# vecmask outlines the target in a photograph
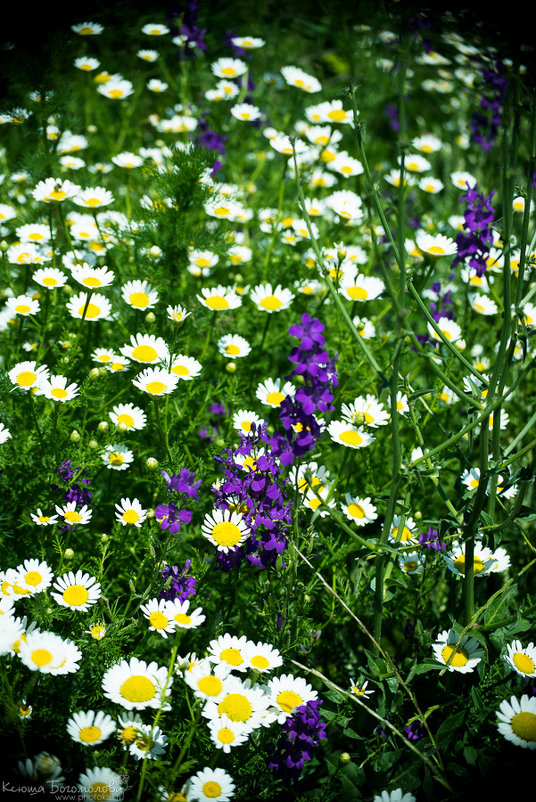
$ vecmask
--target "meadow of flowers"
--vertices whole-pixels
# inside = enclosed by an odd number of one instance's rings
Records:
[[[529,52],[508,52],[461,26],[453,15],[375,15],[336,27],[304,21],[283,31],[274,19],[245,29],[229,14],[225,34],[196,1],[112,25],[104,14],[59,29],[40,75],[13,68],[0,111],[0,533],[0,668],[2,679],[2,783],[8,798],[193,801],[268,800],[406,802],[476,798],[496,786],[498,763],[512,793],[532,789],[530,768],[536,747],[535,440],[536,229],[534,222],[536,115]],[[17,46],[2,55],[8,73]]]

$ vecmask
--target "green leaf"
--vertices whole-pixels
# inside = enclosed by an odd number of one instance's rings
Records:
[[[362,740],[363,736],[359,734],[349,727],[346,727],[343,731],[343,735],[349,738],[354,739],[358,739]]]
[[[498,622],[505,618],[508,614],[508,600],[517,589],[517,585],[514,584],[505,590],[501,595],[497,597],[487,609],[484,614],[484,621],[486,626],[493,626],[495,622]]]
[[[467,763],[472,766],[476,765],[477,756],[477,752],[475,748],[471,746],[465,746],[463,752],[464,750],[464,756]]]
[[[439,747],[443,748],[447,747],[462,725],[466,714],[466,710],[462,710],[447,719],[442,723],[437,732],[437,742]]]

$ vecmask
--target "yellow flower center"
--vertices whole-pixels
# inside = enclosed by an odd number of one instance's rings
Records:
[[[240,348],[234,344],[230,344],[225,347],[225,351],[227,354],[234,355],[238,355],[240,352]]]
[[[101,730],[97,727],[93,726],[89,726],[81,729],[79,735],[81,741],[85,743],[92,743],[98,740],[101,736]]]
[[[437,245],[433,245],[428,248],[428,252],[435,255],[440,255],[445,254],[445,250],[440,246]]]
[[[365,513],[363,507],[360,505],[355,503],[351,503],[348,507],[349,514],[356,518],[361,519],[365,517]]]
[[[158,354],[155,348],[149,345],[140,345],[133,349],[132,357],[137,360],[143,362],[152,362],[158,359]]]
[[[251,665],[260,670],[263,670],[268,668],[270,664],[269,660],[265,656],[261,655],[257,655],[251,658]]]
[[[215,295],[206,299],[206,305],[210,308],[214,310],[221,310],[229,308],[229,303],[225,297],[221,296]]]
[[[83,605],[87,602],[89,595],[87,588],[81,585],[74,584],[67,588],[66,588],[62,595],[65,602],[70,606],[78,607]]]
[[[59,399],[64,398],[68,395],[67,391],[65,389],[57,387],[58,388],[53,388],[51,391],[51,395],[55,398]]]
[[[116,422],[123,424],[128,427],[132,427],[134,424],[134,419],[132,416],[127,413],[123,413],[118,416],[118,421]]]
[[[134,703],[147,702],[154,698],[156,691],[154,683],[147,677],[140,675],[133,675],[123,682],[120,688],[120,693],[123,698],[130,702]]]
[[[78,523],[82,520],[82,516],[74,510],[69,510],[64,513],[64,520],[72,524]]]
[[[129,298],[130,304],[134,307],[141,308],[145,308],[149,303],[149,297],[146,293],[142,292],[136,292],[131,294]]]
[[[230,210],[228,207],[220,206],[214,209],[215,214],[220,217],[225,216],[229,214]]]
[[[85,312],[85,316],[84,315],[85,304],[81,306],[78,311],[80,316],[83,316],[87,319],[91,319],[97,317],[101,311],[99,306],[93,303],[89,303]]]
[[[216,524],[212,530],[212,537],[220,546],[232,547],[239,543],[241,538],[242,533],[237,525],[229,521],[225,521]]]
[[[276,391],[268,394],[266,398],[267,403],[276,406],[280,405],[286,396],[280,392]]]
[[[124,459],[123,455],[118,452],[111,452],[109,455],[109,460],[110,464],[118,466],[122,465],[124,461]]]
[[[231,665],[241,665],[244,661],[242,656],[239,650],[235,648],[227,648],[222,651],[220,655],[220,659],[226,662]]]
[[[335,109],[330,111],[327,116],[332,120],[336,122],[342,121],[346,119],[346,112],[342,109]]]
[[[119,89],[115,88],[117,89],[113,89],[109,90],[109,96],[114,99],[118,99],[122,97],[123,95],[123,91]]]
[[[535,669],[535,665],[532,659],[523,653],[518,652],[513,655],[512,660],[517,669],[521,672],[527,674],[532,674]]]
[[[418,561],[414,560],[407,560],[403,566],[403,570],[407,572],[412,572],[416,570],[419,566],[419,565]]]
[[[412,533],[408,528],[404,526],[402,534],[399,541],[407,541],[412,539]],[[398,536],[399,527],[394,527],[391,534],[396,540]]]
[[[532,742],[536,742],[536,714],[529,712],[521,712],[513,717],[510,723],[514,734],[525,741]]]
[[[149,619],[150,624],[157,630],[161,629],[165,629],[169,624],[169,620],[164,614],[159,611],[156,611],[150,614]]]
[[[203,784],[202,790],[205,796],[209,798],[216,798],[220,796],[222,792],[222,788],[220,784],[215,781],[210,781]]]
[[[217,696],[221,691],[223,686],[222,682],[219,678],[212,675],[209,675],[200,679],[197,684],[198,688],[201,692],[207,696]]]
[[[455,560],[454,565],[458,572],[465,575],[466,571],[465,560],[465,556],[466,555],[462,554]],[[484,564],[479,557],[475,556],[474,559],[474,574],[480,574],[484,569]]]
[[[122,730],[119,737],[121,741],[125,744],[129,744],[135,741],[137,737],[137,731],[133,726],[129,725]]]
[[[275,310],[279,309],[282,305],[282,301],[272,294],[271,296],[268,296],[260,301],[260,305],[267,310]]]
[[[368,298],[368,291],[362,287],[356,286],[347,288],[347,294],[354,300],[358,300],[363,301]]]
[[[102,284],[101,280],[98,277],[94,276],[87,276],[81,281],[84,285],[92,288],[96,287],[100,287]],[[83,306],[82,309],[83,311]]]
[[[236,71],[234,68],[230,67],[225,67],[221,69],[222,74],[229,77],[232,77],[236,75]]]
[[[35,373],[30,371],[26,371],[20,373],[17,377],[17,382],[19,386],[26,387],[31,386],[35,382],[37,377]]]
[[[226,714],[231,720],[236,722],[239,721],[244,722],[248,721],[252,714],[252,707],[246,696],[237,693],[233,693],[227,695],[222,702],[219,703],[218,707],[218,711],[220,715]]]
[[[171,371],[177,375],[181,376],[185,376],[190,374],[189,370],[186,366],[179,364],[172,367]]]
[[[30,311],[30,306],[29,306],[25,304],[20,304],[15,307],[15,311],[20,314],[28,314]]]
[[[53,190],[48,196],[48,198],[51,198],[58,201],[63,200],[66,196],[67,192],[59,190]]]
[[[107,783],[101,782],[95,782],[87,789],[91,800],[94,802],[106,802],[106,800],[110,799],[112,793],[110,788]]]
[[[31,658],[34,664],[39,667],[44,666],[48,664],[52,661],[52,656],[51,652],[46,649],[37,649],[32,652]]]
[[[351,430],[347,430],[340,433],[339,438],[344,444],[352,446],[359,446],[363,442],[362,438],[358,432],[352,429]]]
[[[277,703],[284,712],[290,713],[295,708],[303,704],[303,700],[298,694],[293,691],[284,691],[279,693],[277,697]]]
[[[453,653],[455,654],[450,661],[450,665],[454,667],[462,667],[466,665],[468,661],[468,656],[466,650],[460,647],[456,649],[450,645],[446,645],[442,650],[441,655],[446,664]]]
[[[148,383],[146,387],[147,392],[151,394],[158,395],[162,393],[166,389],[166,385],[162,382],[157,381],[153,381]]]
[[[37,571],[31,571],[26,574],[24,580],[27,585],[36,586],[42,581],[42,575]]]
[[[122,517],[125,522],[129,524],[134,524],[138,522],[140,516],[133,508],[124,512]]]
[[[187,626],[191,623],[192,619],[190,618],[192,617],[187,614],[183,613],[179,613],[174,616],[174,620],[180,625]]]

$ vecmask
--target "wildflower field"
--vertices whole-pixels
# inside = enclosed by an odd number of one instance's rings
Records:
[[[184,0],[166,8],[117,16],[104,7],[92,17],[83,10],[41,37],[38,60],[8,41],[0,54],[4,89],[0,109],[0,669],[2,680],[2,799],[214,802],[262,800],[412,802],[494,798],[503,776],[511,798],[533,795],[536,740],[535,531],[536,114],[531,50],[496,40],[458,13],[425,14],[404,3],[309,14],[213,4]]]

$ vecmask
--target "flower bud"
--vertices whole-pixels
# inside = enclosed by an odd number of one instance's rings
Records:
[[[70,439],[73,442],[79,442],[80,440],[80,436],[79,432],[75,429],[71,432]]]
[[[104,421],[99,422],[98,426],[98,430],[102,432],[107,431],[109,427],[108,421],[104,420]]]
[[[351,758],[350,754],[346,752],[342,752],[339,757],[339,760],[341,764],[345,765],[351,762]]]
[[[232,361],[227,363],[225,367],[226,371],[230,373],[234,373],[235,372],[237,367],[235,362]]]
[[[99,448],[99,445],[97,441],[93,439],[89,441],[89,444],[88,444],[91,449],[96,450]]]
[[[156,458],[152,457],[148,457],[146,461],[146,464],[147,468],[152,469],[156,469],[158,466],[158,461]]]
[[[94,368],[90,371],[89,375],[91,379],[96,379],[99,377],[100,373],[99,369],[98,368]]]
[[[74,556],[74,552],[72,548],[68,548],[64,550],[64,555],[66,559],[72,559]]]
[[[145,321],[150,324],[154,323],[156,319],[156,318],[153,312],[148,312],[146,316],[145,317]]]
[[[109,538],[109,536],[105,533],[101,535],[101,542],[105,543],[108,542]]]

